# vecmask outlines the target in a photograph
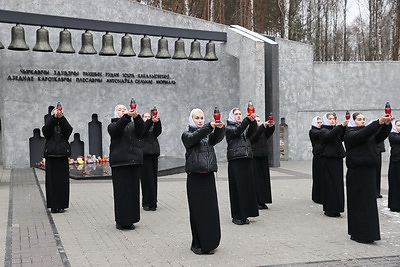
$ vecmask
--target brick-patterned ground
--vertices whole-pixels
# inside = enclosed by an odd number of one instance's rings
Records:
[[[14,267],[14,260],[48,263],[40,266],[61,266],[64,259],[64,264],[74,266],[265,266],[269,265],[292,266],[400,266],[400,215],[387,210],[387,175],[382,177],[383,199],[378,199],[382,240],[370,245],[360,244],[350,240],[347,234],[346,212],[339,218],[329,218],[323,215],[322,206],[313,203],[310,199],[311,180],[310,175],[310,162],[282,162],[282,168],[272,168],[273,204],[269,205],[270,209],[260,211],[260,217],[250,219],[250,225],[237,226],[231,223],[226,164],[221,162],[217,180],[222,236],[221,244],[214,255],[201,256],[193,254],[189,249],[191,240],[186,193],[186,176],[182,174],[159,177],[159,209],[155,212],[141,212],[141,220],[133,231],[120,231],[115,228],[113,209],[112,185],[110,181],[83,181],[71,180],[71,198],[70,207],[64,214],[52,214],[48,219],[32,170],[13,171],[12,175],[19,176],[11,183],[12,207],[13,211],[12,256]],[[42,189],[44,189],[44,172],[35,169]],[[32,252],[21,251],[22,246],[30,248]],[[60,240],[56,241],[54,232],[59,233]],[[0,210],[2,216],[4,211],[2,202]],[[0,183],[1,193],[5,183]],[[56,223],[52,228],[51,219]],[[20,266],[32,266],[27,263]]]

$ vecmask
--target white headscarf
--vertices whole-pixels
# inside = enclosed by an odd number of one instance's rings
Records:
[[[322,118],[322,124],[328,126],[335,126],[331,124],[330,124],[328,119],[327,116],[328,114],[332,114],[330,111],[329,113],[325,113],[325,114]]]
[[[237,122],[235,119],[234,115],[234,111],[236,110],[240,110],[238,108],[234,108],[229,112],[228,121],[235,123]]]
[[[354,120],[353,115],[355,113],[351,114],[349,122],[347,126],[348,127],[357,127],[357,126]]]
[[[120,118],[120,117],[117,111],[117,106],[119,106],[119,104],[115,106],[114,111],[114,118]]]
[[[392,127],[391,132],[395,133],[399,133],[399,132],[396,127],[396,122],[400,121],[400,120],[394,120],[396,121],[392,121]]]
[[[313,126],[319,128],[317,122],[318,119],[322,119],[321,118],[320,116],[317,116],[313,118],[311,124]]]
[[[193,109],[192,109],[191,113],[190,111],[189,119],[188,122],[189,120],[189,125],[195,128],[199,128],[198,127],[195,123],[193,119],[193,114],[196,112],[202,112],[204,115],[204,113],[201,109],[197,108]]]

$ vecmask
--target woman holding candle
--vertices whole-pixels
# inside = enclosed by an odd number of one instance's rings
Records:
[[[114,205],[116,228],[120,230],[124,229],[131,230],[135,228],[133,224],[140,220],[139,191],[139,185],[140,169],[143,162],[143,153],[140,145],[139,138],[143,135],[144,127],[144,122],[136,109],[132,109],[128,111],[124,105],[116,105],[114,112],[114,116],[107,128],[111,138],[110,149],[110,157],[109,161],[112,171],[112,177],[114,197]]]
[[[323,147],[321,153],[321,174],[323,186],[323,206],[324,214],[329,217],[340,217],[340,213],[344,211],[344,193],[343,170],[343,159],[345,156],[345,151],[342,144],[344,132],[348,122],[347,120],[336,127],[336,121],[332,113],[326,113],[322,119],[322,124],[319,136]]]
[[[253,154],[250,139],[255,133],[257,128],[257,124],[255,120],[256,115],[250,111],[243,121],[241,111],[237,108],[235,108],[230,111],[226,129],[226,138],[228,145],[227,151],[228,167],[228,173],[229,189],[231,213],[233,223],[238,225],[249,224],[248,217],[256,217],[259,215],[252,167],[252,160]]]
[[[346,159],[347,171],[346,178],[348,221],[348,232],[352,240],[362,243],[371,243],[376,240],[380,240],[379,219],[376,198],[376,180],[375,173],[378,162],[378,149],[377,144],[385,140],[392,129],[391,122],[394,118],[389,115],[384,115],[380,118],[365,126],[365,116],[360,113],[354,113],[351,118],[348,127],[344,136],[344,141],[346,148]]]
[[[316,203],[323,204],[323,189],[321,167],[321,154],[323,147],[320,140],[320,131],[322,123],[321,117],[317,116],[312,119],[311,128],[309,131],[309,136],[312,146],[313,159],[312,160],[312,200]]]
[[[157,182],[158,162],[158,158],[160,154],[160,150],[159,143],[157,137],[161,134],[162,130],[161,120],[158,116],[157,109],[153,108],[150,115],[149,113],[144,113],[142,117],[145,123],[144,133],[141,140],[143,152],[143,165],[141,169],[141,174],[142,202],[142,206],[145,211],[155,211],[157,208]]]
[[[191,250],[196,254],[214,254],[214,250],[218,247],[220,241],[221,235],[219,213],[214,171],[217,172],[217,161],[214,146],[221,141],[224,137],[225,130],[224,123],[220,121],[213,121],[204,125],[204,114],[202,110],[198,109],[193,109],[190,114],[189,119],[189,129],[182,134],[181,138],[186,150],[185,156],[186,160],[185,169],[187,173],[187,193],[189,208],[192,239]]]
[[[45,125],[42,127],[42,131],[46,140],[44,151],[45,163],[45,187],[47,208],[50,208],[52,213],[57,213],[64,212],[64,209],[69,208],[69,196],[70,192],[69,177],[69,165],[68,158],[71,154],[71,149],[68,140],[73,130],[67,119],[65,117],[60,104],[51,112],[51,116],[46,119]]]
[[[391,132],[389,135],[389,140],[391,148],[389,168],[388,177],[388,189],[389,187],[388,196],[388,207],[391,211],[396,212],[400,212],[400,120],[396,120],[393,124]]]
[[[256,191],[258,206],[259,209],[268,209],[267,203],[272,203],[271,185],[270,180],[270,175],[268,155],[268,139],[273,133],[275,129],[275,124],[273,119],[262,123],[260,117],[256,114],[257,129],[256,133],[250,138],[251,143],[253,152],[253,158],[252,162],[253,166],[253,172]]]

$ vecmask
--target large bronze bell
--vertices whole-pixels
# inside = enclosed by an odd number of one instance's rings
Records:
[[[11,32],[11,37],[12,37],[10,45],[9,44],[8,49],[13,50],[29,50],[29,46],[26,43],[25,39],[25,35],[24,28],[20,26],[17,24],[16,26],[12,27]]]
[[[200,42],[195,39],[191,44],[191,52],[188,58],[190,60],[202,60],[203,58],[201,54],[200,47]]]
[[[75,49],[73,48],[71,38],[71,34],[68,30],[64,29],[64,30],[60,32],[59,37],[59,45],[56,51],[58,53],[75,53]]]
[[[33,51],[44,52],[53,52],[53,50],[50,45],[49,40],[49,33],[47,29],[46,30],[43,26],[36,31],[36,43],[33,49],[32,48]]]
[[[171,58],[171,56],[169,52],[168,45],[168,40],[163,37],[158,41],[158,51],[155,57],[158,58],[164,59],[167,58]]]
[[[107,32],[102,37],[102,47],[99,53],[99,55],[106,56],[113,56],[117,55],[113,45],[113,36]]]
[[[138,56],[139,57],[154,57],[154,55],[151,48],[151,39],[146,35],[142,38],[141,39],[141,50]]]
[[[121,39],[121,50],[119,54],[119,56],[128,57],[135,56],[136,54],[133,49],[132,40],[132,38],[127,34],[125,34]]]
[[[82,44],[79,54],[97,54],[97,52],[93,45],[93,35],[86,30],[85,33],[82,34]]]
[[[172,58],[175,59],[187,59],[187,56],[185,52],[185,44],[183,40],[180,39],[182,38],[177,38],[179,39],[175,41],[175,50],[174,54]]]
[[[203,59],[207,61],[214,61],[218,60],[218,59],[215,52],[215,44],[210,40],[206,45],[206,54]]]

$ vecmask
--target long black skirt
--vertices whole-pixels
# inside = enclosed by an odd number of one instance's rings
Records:
[[[312,199],[315,203],[322,204],[323,204],[323,198],[324,200],[323,192],[324,188],[323,187],[323,181],[321,171],[321,157],[317,155],[313,155],[312,166]]]
[[[388,185],[389,189],[388,194],[388,207],[393,210],[400,211],[400,162],[396,162],[390,161],[389,167],[388,178]]]
[[[115,219],[116,223],[122,226],[129,226],[139,221],[140,219],[139,191],[140,165],[129,165],[127,166],[112,167],[112,179],[113,185],[114,203]]]
[[[233,219],[245,220],[249,217],[255,217],[259,216],[258,206],[257,202],[256,193],[252,168],[252,158],[246,158],[244,159],[240,159],[232,160],[228,162],[228,171],[229,191],[230,199],[231,215]]]
[[[69,183],[69,165],[67,157],[46,157],[45,180],[45,187],[47,208],[58,209],[65,209],[69,207],[70,184]]]
[[[158,161],[158,155],[143,155],[143,164],[141,170],[141,174],[140,181],[141,179],[142,197],[142,206],[152,207],[157,208],[157,183]]]
[[[357,168],[348,168],[346,178],[347,200],[348,234],[352,236],[354,239],[361,240],[370,240],[368,241],[380,240],[379,216],[378,213],[376,197],[376,184],[375,167],[361,167]]]
[[[199,248],[204,252],[208,252],[218,247],[220,242],[221,236],[219,212],[215,179],[214,172],[208,173],[192,173],[187,175],[187,193],[190,217],[190,223],[192,234],[192,247]]]
[[[321,164],[322,168],[321,172],[323,181],[324,188],[324,192],[323,209],[325,212],[336,213],[344,212],[344,192],[343,169],[343,158],[321,157]]]
[[[272,203],[272,195],[271,190],[270,173],[269,166],[268,157],[253,157],[252,164],[253,162],[253,172],[256,191],[257,199],[258,204],[260,205],[268,203]]]

